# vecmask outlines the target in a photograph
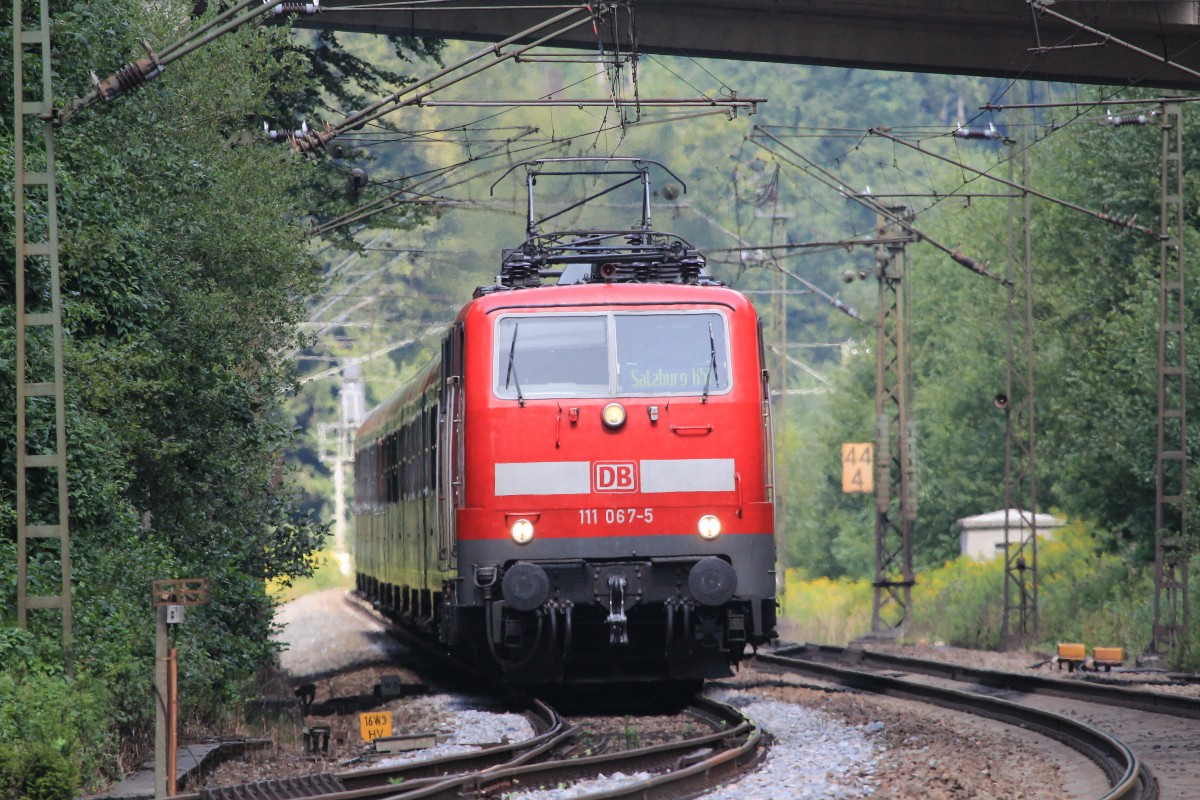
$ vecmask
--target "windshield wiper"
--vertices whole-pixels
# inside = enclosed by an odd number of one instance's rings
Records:
[[[709,391],[710,381],[713,377],[716,377],[716,386],[720,389],[720,381],[717,366],[717,360],[712,322],[708,323],[708,329],[710,345],[710,363],[702,394],[702,403],[706,403]]]
[[[519,327],[519,323],[514,323],[514,327],[513,336],[510,348],[505,387],[507,389],[511,381],[515,386],[520,407],[524,407],[524,399],[521,391],[517,374],[515,367],[515,349]]]

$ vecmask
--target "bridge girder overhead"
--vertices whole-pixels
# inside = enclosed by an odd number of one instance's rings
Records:
[[[1192,0],[1102,2],[1098,0],[1057,0],[1043,13],[1025,0],[795,0],[633,0],[640,52],[920,72],[931,72],[1119,85],[1130,84],[1177,89],[1200,89],[1200,76],[1180,68],[1200,73],[1200,4]],[[509,6],[501,0],[459,0],[414,6],[395,0],[325,0],[320,14],[296,22],[297,26],[338,30],[495,41],[522,30],[564,6],[542,0]],[[553,43],[566,46],[595,47],[590,28],[583,28]],[[1113,38],[1108,41],[1058,17],[1066,16]],[[1140,54],[1116,40],[1147,51]]]

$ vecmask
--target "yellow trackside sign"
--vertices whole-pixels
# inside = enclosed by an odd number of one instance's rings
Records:
[[[870,493],[874,491],[874,468],[873,443],[842,443],[842,492],[847,493]]]
[[[381,737],[391,737],[393,732],[392,712],[384,711],[360,713],[360,731],[363,740],[369,742]]]

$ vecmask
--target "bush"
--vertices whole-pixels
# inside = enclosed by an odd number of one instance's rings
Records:
[[[84,775],[90,784],[98,784],[103,778],[102,771],[114,762],[117,743],[110,721],[114,713],[110,694],[102,682],[83,672],[76,678],[67,677],[55,659],[61,656],[55,647],[38,647],[45,642],[26,631],[14,628],[0,628],[0,741],[7,745],[0,752],[0,798],[19,797],[26,798],[73,797]],[[67,794],[58,794],[64,782],[70,782]]]
[[[909,638],[942,641],[957,646],[972,648],[995,648],[1000,642],[1004,604],[1002,593],[1005,564],[998,558],[982,562],[963,556],[936,569],[918,575],[909,616]]]
[[[53,745],[41,744],[29,750],[19,751],[10,745],[0,745],[0,800],[72,800],[75,796],[78,783],[78,768]]]
[[[22,780],[23,768],[20,757],[11,745],[0,743],[0,800],[7,800],[19,797]]]
[[[78,772],[74,765],[59,752],[52,747],[43,745],[34,750],[30,755],[24,768],[24,779],[21,795],[22,800],[73,800],[78,780]]]
[[[788,570],[782,604],[786,638],[830,644],[844,644],[860,634],[870,630],[872,610],[872,586],[868,581],[836,580],[821,577],[810,581],[801,580],[799,571]]]

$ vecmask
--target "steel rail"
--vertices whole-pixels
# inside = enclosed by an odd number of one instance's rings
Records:
[[[984,685],[1028,693],[1035,693],[1118,706],[1159,714],[1196,719],[1200,719],[1200,698],[1133,689],[1094,682],[1089,679],[1065,680],[1008,672],[1001,672],[860,649],[818,645],[803,645],[803,651],[788,649],[775,652],[780,655],[802,652],[804,658],[819,658],[913,672],[955,680],[967,680]]]
[[[760,729],[733,708],[713,701],[699,699],[694,702],[702,708],[701,716],[714,716],[726,724],[736,721],[730,728],[679,741],[580,758],[566,758],[509,768],[489,770],[479,774],[451,777],[437,784],[411,788],[388,795],[387,800],[460,800],[465,797],[486,797],[587,779],[621,770],[626,772],[657,770],[661,773],[617,787],[579,795],[594,800],[624,798],[674,798],[754,765],[764,756],[767,741]]]
[[[759,652],[753,660],[765,669],[807,673],[853,688],[873,693],[899,697],[977,715],[1020,727],[1055,739],[1080,753],[1096,764],[1109,780],[1110,790],[1097,800],[1153,800],[1157,795],[1155,782],[1148,769],[1125,743],[1098,728],[1060,715],[996,698],[952,689],[921,684],[882,674],[865,672],[831,664],[823,660]],[[822,648],[813,648],[818,654]]]
[[[554,710],[540,701],[534,701],[534,706],[525,712],[540,732],[530,739],[442,757],[391,765],[316,774],[285,779],[272,779],[227,787],[207,788],[198,792],[173,796],[175,800],[279,800],[283,798],[325,798],[329,800],[362,800],[395,795],[400,781],[407,792],[443,784],[453,776],[473,775],[495,769],[516,767],[562,746],[578,733]]]
[[[398,781],[402,781],[406,791],[444,783],[448,777],[479,773],[491,769],[519,766],[561,746],[576,735],[576,731],[550,706],[451,659],[425,642],[395,625],[361,597],[348,592],[345,599],[352,609],[388,626],[389,631],[436,664],[443,674],[451,674],[500,694],[522,709],[536,732],[535,736],[519,742],[503,744],[474,751],[400,764],[260,781],[228,787],[208,788],[192,793],[175,795],[173,800],[276,800],[293,797],[322,797],[331,800],[356,800],[395,795]]]
[[[692,713],[713,728],[712,732],[674,742],[580,758],[561,758],[533,764],[525,763],[563,744],[563,736],[545,737],[538,747],[528,747],[532,739],[513,747],[501,747],[429,761],[337,773],[329,773],[205,790],[195,794],[178,796],[177,800],[277,800],[300,797],[324,800],[362,800],[367,797],[391,800],[460,800],[465,797],[483,797],[519,788],[524,790],[610,774],[616,771],[656,771],[655,776],[584,796],[591,798],[673,798],[749,768],[762,759],[768,741],[757,727],[732,707],[699,697],[693,701]],[[511,752],[522,747],[521,755],[497,765],[473,761],[471,757],[494,758],[499,751]],[[541,704],[553,717],[561,721],[556,712]]]
[[[526,716],[536,720],[535,727],[544,729],[530,739],[424,761],[343,771],[335,774],[338,780],[349,790],[361,789],[346,796],[346,800],[395,794],[396,789],[395,781],[402,778],[407,789],[417,781],[438,782],[452,775],[480,772],[492,769],[516,767],[555,749],[576,736],[577,732],[556,711],[540,701],[534,701],[534,708],[526,711]]]
[[[401,786],[389,785],[390,795],[370,794],[392,800],[415,800],[422,797],[455,800],[516,777],[527,788],[534,779],[551,784],[620,769],[641,769],[637,765],[665,767],[669,772],[595,795],[599,798],[676,798],[687,789],[702,787],[707,780],[723,778],[753,766],[765,753],[768,743],[762,732],[734,707],[698,696],[688,702],[691,714],[713,728],[715,732],[674,743],[622,751],[588,758],[528,764],[556,747],[549,742],[528,748],[504,763],[483,764],[492,750],[449,757],[442,762],[449,767],[455,758],[465,767],[473,756],[481,761],[478,765],[461,770],[463,774],[441,778],[418,778],[422,764],[413,765]],[[345,599],[353,609],[389,626],[390,632],[437,663],[439,670],[454,672],[476,686],[486,686],[519,702],[532,700],[512,687],[453,659],[400,626],[359,595],[349,592]],[[361,795],[323,800],[358,800]],[[563,739],[575,734],[572,729]]]

